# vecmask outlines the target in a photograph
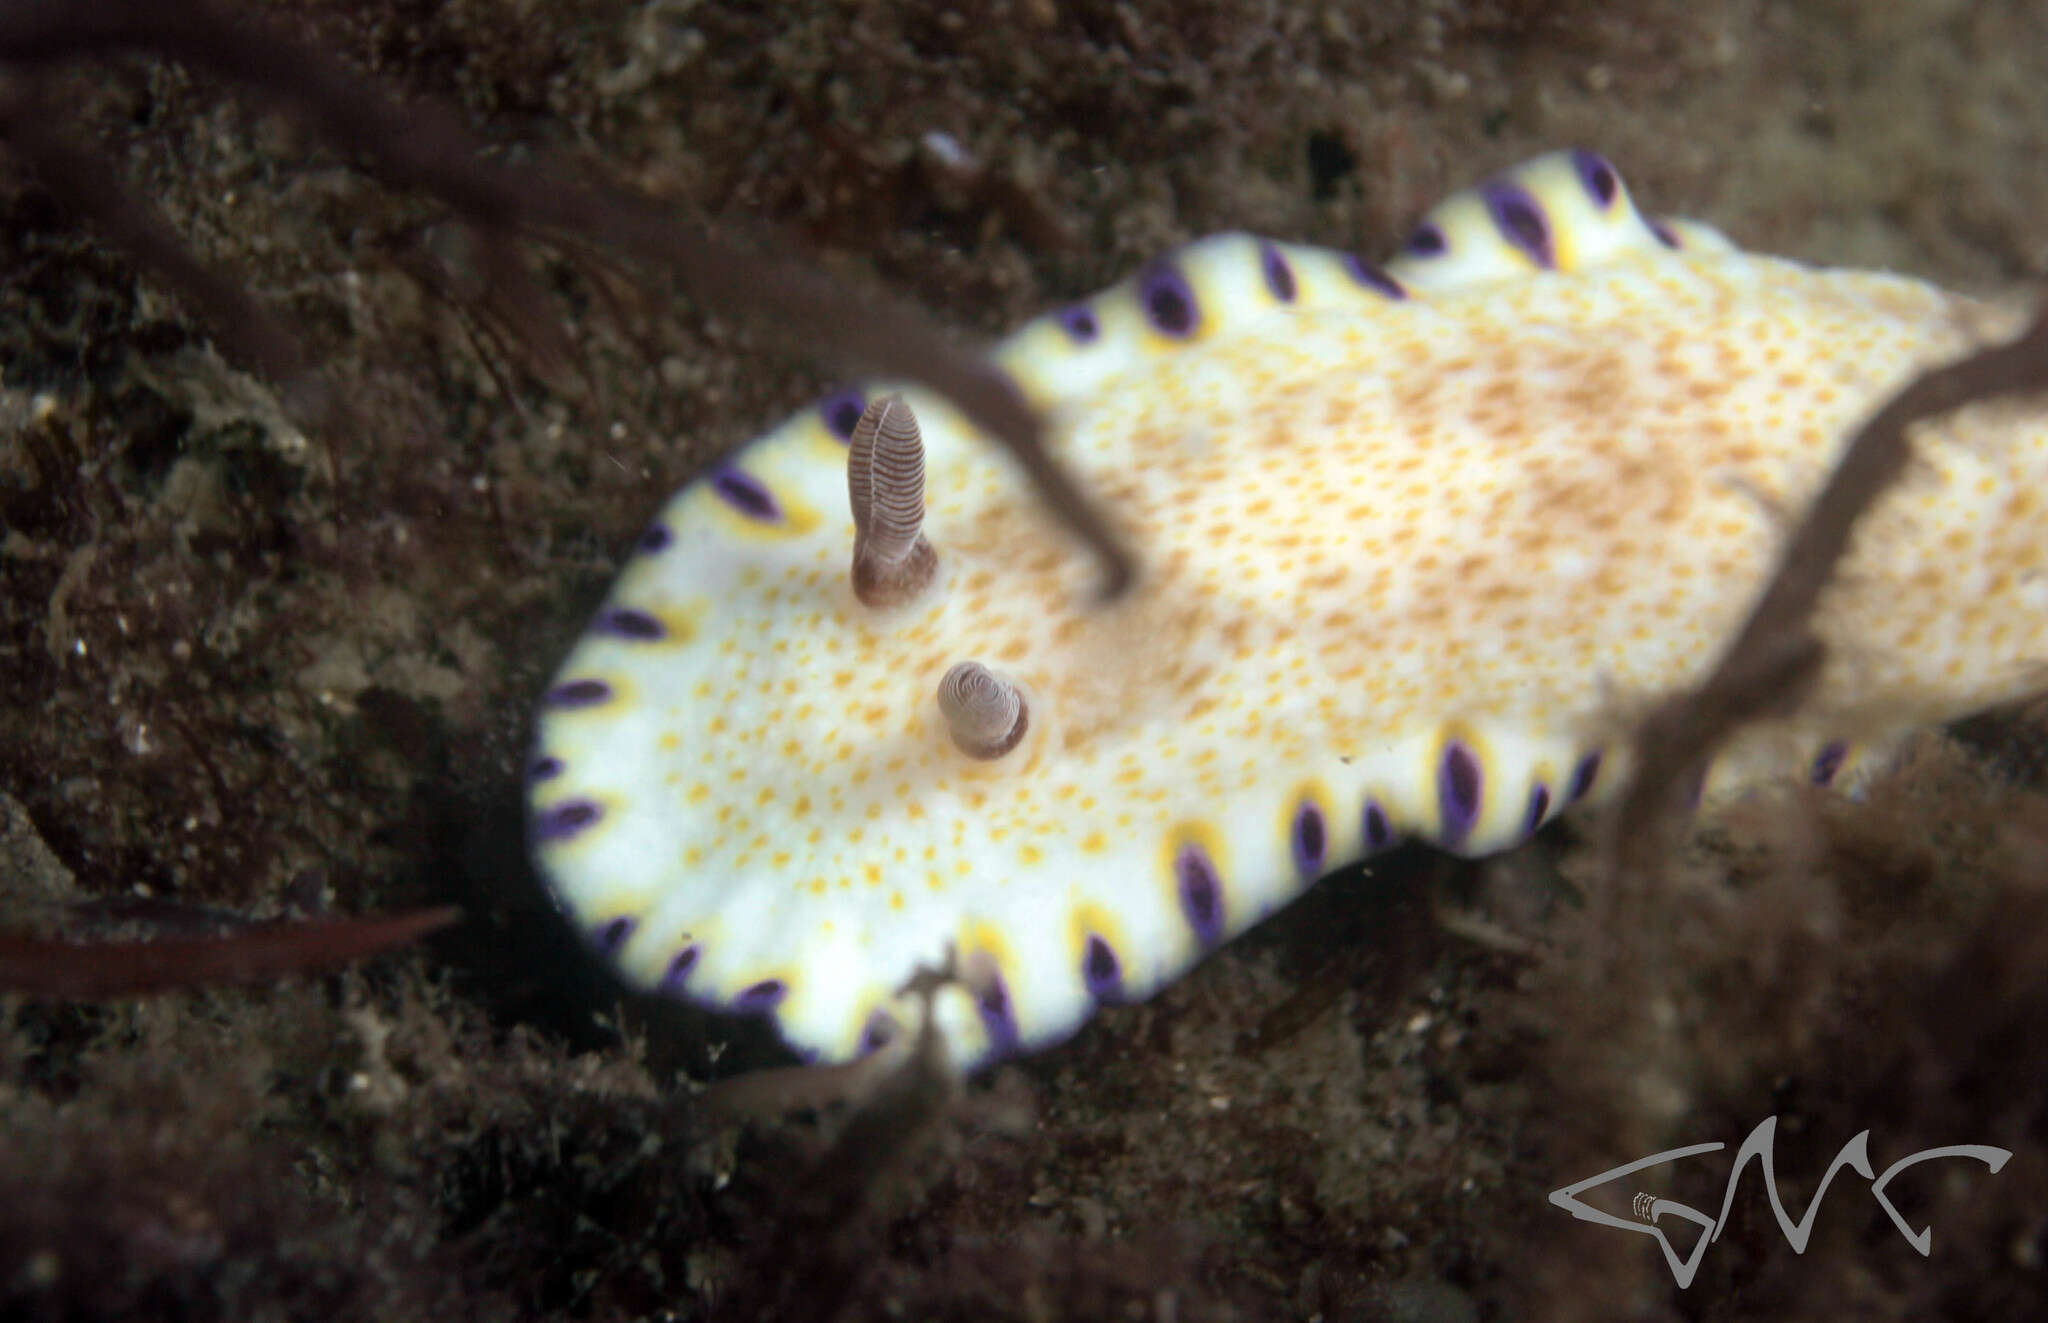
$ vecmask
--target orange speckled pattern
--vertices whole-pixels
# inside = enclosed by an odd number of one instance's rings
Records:
[[[1338,253],[1226,234],[1189,247],[1101,295],[1027,325],[995,356],[1053,416],[1058,447],[1138,547],[1145,576],[1115,608],[1090,607],[1091,570],[1001,455],[929,394],[904,390],[924,429],[934,585],[908,604],[870,610],[852,595],[844,439],[863,397],[840,397],[788,422],[673,498],[547,696],[532,777],[532,830],[544,875],[631,981],[737,1009],[768,1012],[799,1051],[843,1060],[905,1029],[920,1012],[899,990],[920,968],[955,970],[933,1008],[958,1061],[969,1065],[1066,1036],[1100,1003],[1146,996],[1332,868],[1412,834],[1467,854],[1503,849],[1617,779],[1613,740],[1644,699],[1700,677],[1763,583],[1787,521],[1811,497],[1858,420],[1917,370],[2018,330],[2017,314],[1893,275],[1823,270],[1741,253],[1703,225],[1645,221],[1606,162],[1584,152],[1549,155],[1444,202],[1383,270]],[[1819,620],[1833,656],[1818,695],[1796,720],[1750,733],[1717,766],[1709,791],[1725,795],[1766,776],[1831,774],[1858,747],[2027,692],[2048,658],[2048,577],[2038,495],[2048,477],[2048,414],[1981,406],[1917,435],[1915,470],[1866,523]],[[1030,728],[1009,754],[978,762],[953,747],[934,697],[940,676],[973,659],[1023,687]]]

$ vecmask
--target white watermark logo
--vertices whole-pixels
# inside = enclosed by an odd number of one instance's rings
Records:
[[[1729,1174],[1719,1218],[1711,1218],[1693,1207],[1638,1191],[1630,1203],[1636,1222],[1583,1203],[1578,1196],[1641,1170],[1720,1150],[1727,1146],[1717,1141],[1665,1151],[1615,1168],[1551,1192],[1548,1200],[1578,1219],[1655,1237],[1680,1289],[1690,1286],[1708,1247],[1724,1230],[1742,1177],[1753,1159],[1760,1163],[1764,1188],[1780,1227],[1795,1252],[1803,1254],[1818,1211],[1835,1176],[1845,1166],[1871,1182],[1870,1192],[1905,1238],[1923,1256],[1931,1254],[1931,1227],[1914,1232],[1884,1193],[1887,1186],[1903,1170],[1937,1158],[1967,1158],[1983,1163],[1995,1175],[2012,1156],[2010,1151],[1986,1145],[1953,1145],[1920,1150],[1893,1163],[1880,1175],[1874,1173],[1868,1150],[1869,1130],[1860,1131],[1838,1151],[1801,1218],[1795,1223],[1787,1214],[1774,1181],[1773,1150],[1777,1119],[1774,1115],[1756,1125],[1738,1151]],[[1702,1229],[1688,1254],[1681,1258],[1658,1223],[1666,1214],[1682,1218]]]

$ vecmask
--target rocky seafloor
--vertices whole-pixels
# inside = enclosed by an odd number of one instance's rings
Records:
[[[827,384],[796,334],[685,300],[582,246],[530,249],[576,349],[569,371],[536,356],[466,275],[448,215],[206,77],[127,55],[58,78],[71,127],[191,245],[289,318],[348,407],[349,426],[306,430],[275,391],[214,351],[206,324],[0,153],[0,860],[0,927],[89,941],[216,931],[237,919],[361,914],[456,902],[467,917],[439,938],[337,975],[103,1003],[0,997],[0,1315],[32,1319],[565,1318],[1019,1319],[2017,1318],[2048,1315],[2048,898],[2041,720],[2024,709],[1928,738],[1861,802],[1788,787],[1702,826],[1618,927],[1573,827],[1481,865],[1412,850],[1329,882],[1152,1002],[1103,1014],[1070,1043],[981,1077],[828,1217],[815,1193],[838,1172],[833,1115],[743,1125],[706,1115],[693,1084],[775,1059],[760,1033],[626,996],[561,927],[523,861],[517,787],[533,702],[644,521],[669,490]],[[973,4],[361,0],[264,5],[268,15],[345,66],[452,105],[509,160],[544,154],[662,195],[688,218],[791,233],[845,280],[906,296],[965,333],[989,337],[1190,237],[1232,227],[1377,252],[1444,191],[1558,144],[1599,147],[1655,208],[1708,218],[1748,247],[1993,292],[2048,271],[2048,16],[2037,3],[1498,0],[1296,5],[1257,0],[1019,0]],[[1932,1253],[1917,1253],[1855,1174],[1840,1175],[1797,1254],[1753,1183],[1683,1290],[1647,1238],[1568,1219],[1548,1192],[1641,1155],[1745,1135],[1775,1115],[1777,1182],[1794,1220],[1857,1131],[1879,1168],[1932,1145],[1991,1144],[2014,1154],[1997,1174],[1951,1162],[1900,1177],[1893,1197]],[[1728,1153],[1670,1174],[1664,1196],[1718,1212]],[[970,181],[933,168],[927,135],[946,133],[978,164]]]

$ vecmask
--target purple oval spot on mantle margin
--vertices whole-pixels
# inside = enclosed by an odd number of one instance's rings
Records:
[[[787,996],[787,985],[779,979],[768,979],[754,984],[742,990],[733,1001],[733,1009],[743,1013],[763,1013],[773,1011]]]
[[[1211,860],[1199,845],[1183,846],[1177,857],[1175,865],[1181,904],[1184,914],[1197,937],[1205,946],[1217,944],[1223,939],[1225,912],[1222,885]]]
[[[699,957],[699,947],[694,943],[685,947],[671,959],[659,985],[659,992],[669,995],[682,995]]]
[[[1569,805],[1582,799],[1591,791],[1600,771],[1602,756],[1598,750],[1583,756],[1574,771],[1567,792],[1566,801]]]
[[[1294,821],[1292,833],[1293,856],[1298,875],[1305,880],[1312,880],[1323,873],[1327,846],[1327,833],[1322,811],[1316,803],[1311,800],[1302,802]]]
[[[641,554],[649,555],[658,554],[668,548],[673,543],[673,535],[670,529],[664,524],[658,522],[649,526],[642,534],[636,545],[636,550]]]
[[[1395,278],[1381,268],[1356,254],[1346,254],[1343,263],[1346,273],[1359,285],[1377,292],[1392,300],[1401,300],[1407,298],[1407,292]]]
[[[1061,310],[1056,316],[1058,323],[1067,336],[1077,344],[1086,344],[1094,342],[1100,334],[1100,324],[1091,308],[1085,304],[1075,304]]]
[[[751,474],[734,465],[722,465],[712,473],[709,480],[718,496],[746,517],[763,522],[775,522],[783,518],[780,509],[767,487]]]
[[[1290,303],[1296,299],[1297,285],[1290,265],[1275,245],[1269,241],[1262,240],[1259,245],[1262,272],[1267,288],[1279,302]]]
[[[560,758],[549,755],[534,759],[529,768],[529,778],[536,783],[549,780],[560,774],[566,766]]]
[[[595,626],[596,632],[631,641],[651,642],[663,639],[667,633],[658,618],[644,611],[627,607],[607,609],[599,615]]]
[[[1550,803],[1550,793],[1547,787],[1540,782],[1533,786],[1522,832],[1523,837],[1532,836],[1542,825],[1547,815]]]
[[[1482,772],[1477,756],[1468,746],[1455,740],[1448,743],[1444,751],[1438,774],[1438,788],[1440,819],[1440,845],[1448,849],[1455,849],[1464,843],[1480,816],[1483,793]]]
[[[556,804],[538,813],[533,824],[533,833],[537,842],[546,843],[559,842],[572,838],[597,822],[602,816],[601,805],[586,799],[569,799]]]
[[[845,389],[832,393],[820,402],[819,409],[827,430],[843,442],[849,442],[866,405],[865,395],[857,389]]]
[[[1368,800],[1363,813],[1363,834],[1368,853],[1375,853],[1390,848],[1394,842],[1394,834],[1390,820],[1384,808],[1375,800]]]
[[[856,1055],[867,1056],[892,1041],[900,1030],[894,1016],[884,1009],[877,1008],[870,1015],[865,1023]]]
[[[1193,290],[1175,263],[1159,258],[1142,270],[1138,282],[1139,297],[1149,320],[1156,329],[1172,338],[1183,339],[1192,335],[1199,325],[1200,315]]]
[[[985,986],[976,992],[977,1007],[989,1040],[991,1056],[1013,1056],[1018,1048],[1019,1036],[1006,986],[1000,974],[991,973]]]
[[[1539,203],[1527,190],[1509,180],[1495,179],[1482,185],[1481,194],[1496,228],[1506,242],[1526,255],[1540,267],[1547,270],[1555,267],[1555,255],[1548,225]]]
[[[1848,746],[1846,742],[1834,741],[1822,748],[1813,763],[1811,774],[1813,785],[1828,786],[1833,782],[1847,758]]]
[[[1612,205],[1620,193],[1619,178],[1613,166],[1604,157],[1587,149],[1577,148],[1570,153],[1582,183],[1597,205],[1604,209]]]
[[[1091,933],[1087,939],[1082,966],[1084,985],[1090,995],[1100,1002],[1120,1002],[1124,996],[1119,959],[1105,938]]]
[[[600,706],[612,700],[613,692],[606,682],[592,677],[567,681],[557,685],[548,691],[544,698],[545,705],[558,709],[579,709]]]
[[[1410,256],[1422,258],[1431,258],[1443,255],[1449,246],[1441,228],[1432,222],[1425,222],[1412,232],[1404,245],[1403,251]]]
[[[617,955],[631,937],[638,923],[634,917],[621,915],[609,920],[593,932],[593,941],[599,952],[608,957]]]

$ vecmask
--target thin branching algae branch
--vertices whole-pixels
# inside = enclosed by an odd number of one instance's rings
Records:
[[[10,74],[0,91],[0,135],[35,167],[49,187],[208,315],[225,345],[296,393],[301,408],[317,417],[340,416],[345,407],[308,374],[290,329],[249,296],[238,279],[197,259],[145,202],[117,181],[95,153],[67,136],[44,84],[48,70],[69,62],[141,51],[180,61],[273,100],[336,146],[365,156],[391,183],[422,189],[451,208],[471,233],[500,305],[515,310],[521,334],[558,360],[566,351],[543,313],[547,302],[516,251],[516,239],[559,235],[675,275],[707,306],[755,314],[843,365],[920,380],[951,400],[1012,455],[1060,519],[1100,558],[1099,595],[1112,599],[1126,587],[1136,569],[1095,506],[1045,450],[1038,415],[1008,382],[901,304],[854,294],[786,253],[749,248],[678,219],[670,206],[630,190],[588,185],[560,170],[495,161],[452,112],[428,101],[405,104],[256,19],[197,2],[168,9],[133,0],[110,0],[85,12],[60,0],[34,0],[0,11],[0,63]]]

